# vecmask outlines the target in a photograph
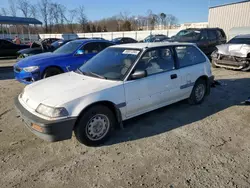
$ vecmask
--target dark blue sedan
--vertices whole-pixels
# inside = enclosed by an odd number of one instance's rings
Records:
[[[111,42],[105,40],[87,39],[82,40],[77,40],[71,41],[62,46],[53,52],[44,53],[28,57],[23,59],[14,65],[14,71],[16,80],[20,82],[25,84],[29,84],[35,81],[52,76],[65,72],[74,71],[83,64],[98,53],[107,47],[115,44]]]

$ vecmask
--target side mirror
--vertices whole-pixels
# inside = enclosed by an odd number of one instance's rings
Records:
[[[131,75],[131,79],[134,80],[146,77],[147,76],[147,72],[145,71],[136,71],[132,74]]]
[[[76,54],[74,55],[83,55],[84,54],[84,50],[77,50]]]

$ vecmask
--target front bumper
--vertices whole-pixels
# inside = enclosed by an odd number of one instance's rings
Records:
[[[250,65],[248,60],[245,58],[236,57],[230,56],[223,56],[223,58],[213,58],[212,60],[214,64],[218,67],[228,68],[232,69],[239,70],[243,69],[249,66]]]
[[[39,71],[31,72],[25,72],[24,70],[16,71],[14,66],[14,75],[16,80],[22,83],[27,84],[31,84],[33,82],[41,79],[40,73]]]
[[[69,118],[61,120],[55,120],[51,121],[40,118],[31,113],[23,107],[20,103],[17,96],[16,96],[15,101],[15,107],[18,114],[22,119],[28,129],[37,136],[42,139],[45,140],[52,142],[65,140],[67,139],[71,139],[72,135],[73,128],[75,124],[76,120],[76,118]]]

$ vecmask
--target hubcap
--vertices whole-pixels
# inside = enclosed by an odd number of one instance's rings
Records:
[[[86,134],[89,139],[93,141],[96,141],[102,139],[107,133],[109,129],[110,125],[110,124],[109,120],[107,116],[103,114],[97,114],[91,118],[87,124],[86,129]]]
[[[198,102],[202,100],[205,94],[205,86],[202,84],[200,84],[196,87],[195,94],[196,99]]]

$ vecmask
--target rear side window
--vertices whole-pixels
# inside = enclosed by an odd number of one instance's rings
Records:
[[[105,42],[101,42],[100,44],[101,50],[103,50],[108,47],[114,45],[111,43]]]
[[[206,58],[204,56],[196,47],[192,46],[177,46],[176,48],[175,46],[176,55],[177,53],[177,58],[179,65],[180,68],[190,66],[197,64],[202,63],[206,61]]]
[[[209,40],[216,40],[217,38],[217,36],[215,35],[217,35],[215,30],[208,30],[208,36]]]
[[[84,48],[84,53],[87,54],[97,53],[101,51],[101,47],[99,42],[93,42],[89,43],[88,42],[85,46],[84,44],[83,50]]]

